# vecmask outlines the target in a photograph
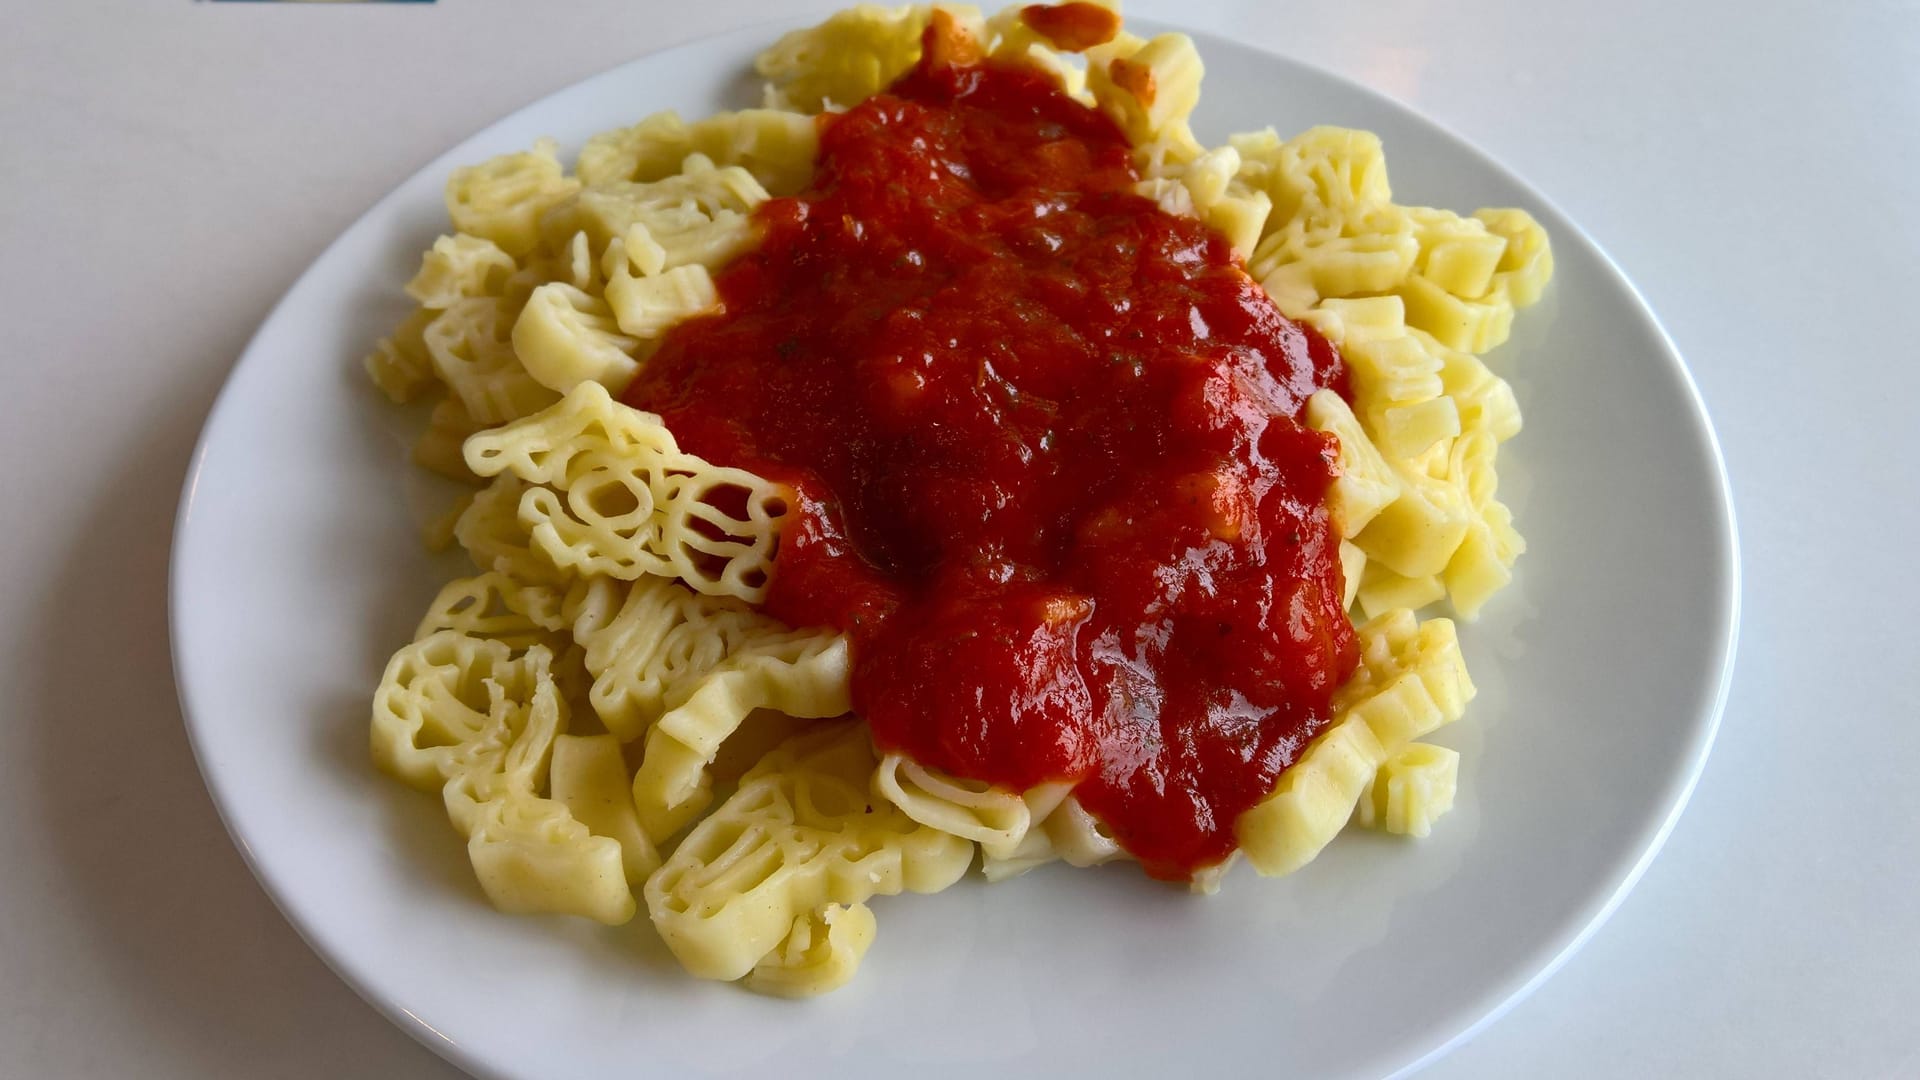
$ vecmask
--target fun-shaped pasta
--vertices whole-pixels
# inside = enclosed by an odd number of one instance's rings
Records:
[[[574,638],[586,649],[586,665],[596,678],[592,703],[607,728],[628,741],[639,737],[657,720],[699,698],[695,713],[706,716],[722,700],[737,702],[767,697],[769,706],[802,718],[836,716],[847,711],[845,640],[838,635],[817,631],[796,631],[738,601],[695,593],[673,580],[650,576],[629,584],[606,578],[591,580],[569,600]],[[743,692],[732,680],[747,676],[773,678],[783,685]],[[710,753],[716,740],[677,723],[669,727]]]
[[[1087,50],[1087,85],[1098,106],[1129,136],[1141,161],[1151,168],[1185,164],[1204,152],[1191,131],[1189,119],[1199,100],[1204,66],[1190,37],[1172,32],[1145,41],[1124,31],[1108,43]]]
[[[550,651],[559,651],[567,624],[562,611],[563,593],[552,587],[516,580],[512,575],[495,571],[451,581],[439,591],[415,632],[416,642],[444,630],[454,631],[466,637],[499,641],[517,653],[539,643],[549,646]]]
[[[413,312],[391,335],[382,339],[363,361],[363,367],[374,384],[395,404],[406,404],[435,383],[436,377],[424,340],[424,331],[437,315],[432,309],[421,308]]]
[[[834,14],[820,25],[788,33],[757,57],[756,70],[768,80],[767,98],[769,107],[811,113],[854,105],[883,90],[920,60],[923,35],[936,8],[946,12],[963,32],[980,41],[986,41],[986,23],[979,10],[971,5],[904,6],[890,9],[871,4],[861,4]]]
[[[637,890],[660,864],[659,853],[642,826],[630,794],[628,772],[619,740],[613,735],[559,735],[554,742],[550,767],[550,787],[553,800],[566,807],[570,814],[597,835],[619,842],[628,883]]]
[[[574,639],[584,648],[584,664],[595,679],[588,699],[609,730],[626,742],[645,737],[645,753],[632,781],[632,800],[648,833],[658,841],[672,835],[710,803],[709,766],[725,742],[756,709],[771,709],[802,719],[836,717],[849,711],[847,642],[840,635],[791,629],[737,601],[698,594],[667,578],[645,577],[630,584],[603,578],[586,583],[569,598]]]
[[[522,422],[474,435],[464,447],[468,466],[481,476],[513,475],[532,486],[522,495],[518,518],[529,527],[535,545],[560,569],[631,580],[645,574],[678,578],[700,592],[756,602],[765,596],[780,519],[787,513],[789,499],[785,490],[743,470],[716,467],[683,452],[658,418],[614,402],[601,384],[585,381],[557,403]]]
[[[549,389],[564,393],[583,382],[592,381],[616,391],[625,387],[639,366],[633,354],[639,342],[621,334],[606,302],[568,283],[554,282],[535,288],[514,324],[511,339],[515,354],[533,379]]]
[[[689,152],[676,162],[678,173],[651,180],[608,179],[589,185],[545,216],[542,229],[555,247],[562,239],[584,235],[587,255],[601,258],[616,239],[624,241],[644,274],[652,274],[669,267],[696,262],[715,268],[750,244],[754,234],[748,214],[770,196],[753,172],[739,165],[718,166],[705,153]],[[649,249],[660,250],[658,262],[650,262],[637,253]]]
[[[620,181],[652,182],[680,172],[690,155],[700,155],[717,166],[741,166],[772,194],[789,195],[802,189],[810,178],[818,143],[818,127],[811,118],[786,109],[772,108],[723,113],[688,125],[673,111],[658,112],[629,127],[603,133],[590,139],[579,155],[577,177],[590,187]]]
[[[1429,836],[1433,822],[1452,808],[1456,792],[1459,754],[1451,749],[1415,742],[1400,748],[1381,765],[1357,802],[1354,821],[1362,826],[1419,838]]]
[[[891,753],[882,757],[873,779],[874,794],[920,823],[979,843],[986,856],[993,859],[1010,858],[1028,834],[1035,817],[1029,802],[1039,802],[1045,810],[1058,803],[1066,791],[1065,785],[1049,785],[1026,795],[998,790],[978,782],[954,778],[925,767],[899,754]]]
[[[644,894],[652,920],[680,962],[698,977],[727,980],[744,977],[789,935],[795,919],[828,904],[857,905],[876,895],[940,891],[957,881],[972,861],[973,843],[920,824],[871,795],[867,782],[877,764],[865,731],[857,722],[825,725],[782,746],[744,776],[736,793],[696,826],[649,881]]]
[[[986,19],[972,6],[858,7],[781,38],[757,59],[768,105],[689,122],[667,111],[587,140],[570,174],[550,140],[455,172],[445,190],[450,225],[404,288],[417,306],[362,362],[373,383],[394,403],[431,402],[413,460],[472,489],[430,532],[465,549],[480,572],[444,586],[376,689],[369,741],[379,768],[441,799],[491,903],[505,911],[570,913],[612,924],[630,919],[643,895],[651,920],[687,971],[788,998],[825,993],[848,982],[876,936],[872,896],[942,890],[965,873],[978,846],[985,878],[998,882],[1054,861],[1082,868],[1130,856],[1063,781],[1016,793],[878,750],[853,709],[851,644],[838,632],[787,626],[762,611],[794,495],[780,484],[685,453],[661,418],[618,402],[676,324],[724,311],[715,275],[762,240],[763,206],[808,188],[829,117],[883,91],[931,49],[930,68],[988,58],[1037,67],[1075,99],[1106,114],[1132,141],[1138,194],[1217,231],[1280,309],[1336,344],[1348,367],[1351,397],[1325,389],[1308,399],[1301,419],[1338,440],[1337,474],[1325,500],[1363,662],[1335,699],[1333,718],[1234,829],[1239,849],[1191,874],[1194,891],[1213,892],[1242,855],[1265,876],[1303,867],[1347,824],[1424,837],[1454,803],[1460,755],[1418,740],[1459,716],[1473,695],[1452,621],[1414,614],[1441,602],[1468,619],[1509,582],[1525,545],[1497,491],[1496,454],[1522,427],[1514,389],[1479,355],[1507,339],[1515,310],[1539,300],[1554,268],[1546,232],[1522,209],[1452,212],[1395,202],[1378,136],[1326,126],[1285,138],[1268,128],[1208,149],[1192,133],[1205,65],[1186,35],[1134,36],[1091,6],[1063,16],[1050,36],[1021,4]]]
[[[517,656],[504,640],[469,637],[456,630],[438,628],[394,656],[375,696],[372,744],[375,761],[393,775],[423,789],[441,788],[449,818],[465,837],[476,875],[491,902],[506,912],[567,912],[614,924],[631,918],[636,906],[621,867],[621,843],[594,836],[562,806],[539,796],[554,739],[565,722],[565,708],[551,674],[552,653],[543,645],[533,645]],[[443,621],[430,613],[428,625]]]
[[[463,299],[501,295],[506,281],[517,269],[514,259],[491,240],[462,233],[439,237],[423,257],[420,269],[406,287],[406,293],[427,310],[443,310]]]
[[[479,570],[499,572],[519,582],[531,584],[565,585],[573,576],[559,567],[533,542],[530,530],[520,519],[519,506],[528,486],[512,474],[497,477],[474,496],[455,524],[454,536]]]
[[[473,420],[486,427],[529,415],[551,404],[558,395],[534,379],[514,353],[511,338],[514,316],[499,299],[490,297],[477,297],[457,301],[442,312],[423,330],[423,339],[434,370]]]
[[[1241,850],[1259,873],[1269,876],[1288,873],[1311,861],[1349,819],[1363,790],[1379,769],[1402,746],[1458,718],[1475,692],[1459,651],[1453,624],[1444,618],[1418,622],[1409,609],[1399,609],[1361,625],[1362,665],[1341,692],[1337,719],[1282,776],[1274,793],[1243,815],[1236,826]]]
[[[447,183],[445,201],[449,216],[458,231],[490,241],[515,258],[531,252],[538,240],[538,222],[543,213],[572,194],[581,186],[578,180],[566,177],[550,140],[544,140],[529,151],[501,155],[479,165],[457,169]]]
[[[796,918],[786,938],[756,964],[747,977],[746,986],[759,992],[784,997],[811,997],[834,990],[850,981],[874,938],[878,926],[872,911],[864,903],[847,906],[830,903]]]

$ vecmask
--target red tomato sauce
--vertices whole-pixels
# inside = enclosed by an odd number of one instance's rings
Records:
[[[1282,316],[1217,234],[1131,193],[1136,176],[1125,136],[1108,120],[1028,69],[975,64],[920,67],[880,96],[826,122],[812,188],[763,205],[764,243],[717,275],[724,312],[677,326],[625,394],[628,404],[661,414],[687,451],[791,484],[798,504],[782,537],[766,609],[793,625],[833,625],[852,636],[852,698],[879,745],[955,775],[1020,789],[1051,779],[1076,781],[1079,799],[1154,876],[1181,880],[1234,848],[1234,823],[1331,720],[1331,698],[1358,661],[1325,501],[1338,445],[1300,421],[1304,400],[1321,387],[1345,388],[1343,361],[1323,338]]]

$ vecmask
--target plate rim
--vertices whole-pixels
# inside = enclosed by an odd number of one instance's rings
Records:
[[[1201,48],[1256,53],[1265,61],[1293,67],[1437,133],[1483,168],[1523,191],[1557,235],[1572,236],[1595,257],[1600,271],[1628,296],[1660,346],[1661,360],[1678,377],[1692,426],[1689,432],[1708,465],[1717,512],[1710,517],[1721,535],[1716,560],[1725,571],[1712,608],[1715,673],[1688,688],[1711,686],[1705,709],[1689,717],[1693,727],[1682,766],[1668,780],[1664,810],[1650,828],[1641,828],[1628,845],[1639,853],[1611,884],[1562,914],[1541,944],[1472,1001],[1477,1018],[1414,1052],[1383,1075],[1406,1078],[1474,1039],[1536,991],[1604,928],[1663,848],[1695,792],[1722,724],[1736,664],[1742,607],[1742,559],[1732,487],[1720,439],[1693,373],[1652,305],[1603,244],[1534,184],[1448,125],[1386,93],[1308,59],[1258,44],[1145,16],[1128,20],[1134,29],[1188,33]],[[402,190],[469,143],[560,96],[676,53],[755,33],[769,41],[784,31],[815,24],[827,9],[759,22],[738,23],[644,52],[554,88],[470,130],[391,185],[316,253],[267,313],[231,365],[200,429],[184,476],[170,540],[167,574],[167,622],[170,663],[182,719],[196,766],[227,834],[256,882],[306,946],[368,1005],[435,1054],[477,1078],[507,1076],[499,1063],[483,1060],[399,1001],[380,993],[346,950],[326,947],[284,887],[258,861],[211,756],[183,664],[184,608],[181,580],[198,487],[218,421],[233,402],[242,369],[259,362],[261,342],[324,262],[369,218],[400,198]]]

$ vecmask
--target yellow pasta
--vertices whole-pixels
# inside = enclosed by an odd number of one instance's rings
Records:
[[[592,381],[617,392],[625,387],[639,367],[633,354],[640,343],[619,333],[607,303],[571,284],[553,282],[535,289],[514,324],[511,339],[515,354],[533,380],[563,394],[583,382]]]
[[[551,141],[543,141],[532,150],[499,156],[479,165],[456,170],[447,185],[445,200],[450,219],[460,232],[491,241],[510,256],[520,257],[533,249],[538,239],[538,221],[543,213],[575,192],[580,181],[565,176]]]
[[[647,574],[679,578],[698,591],[756,602],[764,596],[780,519],[787,513],[789,498],[784,489],[739,469],[717,468],[681,451],[657,417],[617,404],[597,382],[584,382],[553,406],[518,423],[472,436],[464,447],[468,465],[482,477],[509,472],[532,486],[521,497],[519,519],[529,526],[535,544],[557,567],[590,575],[601,574],[628,580]]]
[[[459,300],[438,315],[423,331],[424,342],[435,372],[459,400],[468,415],[482,426],[500,424],[534,413],[552,403],[558,395],[532,378],[513,351],[511,337],[514,315],[498,300],[489,296]]]
[[[1451,809],[1456,795],[1459,754],[1451,749],[1415,742],[1402,747],[1381,765],[1359,799],[1355,809],[1355,822],[1361,826],[1413,837],[1426,837],[1437,819]]]
[[[793,630],[737,601],[695,593],[666,577],[644,577],[630,584],[604,578],[589,581],[571,601],[573,637],[585,648],[586,663],[595,680],[591,703],[608,729],[626,740],[638,739],[658,718],[698,700],[693,716],[706,716],[721,700],[736,701],[760,697],[777,698],[791,706],[780,711],[808,718],[846,713],[846,642],[838,634]],[[718,740],[677,723],[668,727],[708,754],[716,750]],[[782,680],[784,686],[754,690],[729,685],[744,675]]]
[[[437,379],[424,340],[424,331],[437,315],[432,309],[420,308],[415,311],[389,336],[381,340],[362,363],[372,382],[395,404],[406,404],[432,385]]]
[[[673,325],[688,318],[714,310],[719,304],[718,295],[707,268],[696,262],[672,268],[652,276],[635,276],[618,270],[606,286],[607,300],[621,331],[636,338],[656,339]]]
[[[730,980],[745,976],[790,933],[795,919],[828,904],[857,905],[876,895],[939,891],[956,882],[972,862],[971,842],[918,824],[871,795],[866,782],[876,764],[865,732],[859,724],[841,723],[799,737],[769,755],[743,778],[738,791],[694,829],[648,882],[645,892],[649,913],[666,942],[689,972],[703,978]]]
[[[591,188],[612,183],[657,181],[681,171],[689,155],[699,154],[719,166],[740,166],[773,194],[794,194],[810,179],[818,142],[818,127],[811,117],[782,109],[753,109],[725,113],[688,125],[672,110],[654,114],[632,126],[596,135],[582,148],[577,165],[578,179]]]
[[[430,414],[428,424],[415,443],[411,455],[413,462],[423,468],[460,483],[478,485],[482,481],[467,467],[462,450],[465,439],[480,426],[467,411],[459,397],[448,395],[436,403]]]
[[[463,299],[498,295],[504,290],[505,280],[517,270],[515,260],[491,240],[461,233],[441,236],[423,257],[420,269],[406,287],[406,293],[427,310],[443,310]]]
[[[836,13],[816,27],[790,32],[758,56],[755,67],[768,81],[768,106],[810,113],[855,105],[882,90],[907,71],[920,57],[922,32],[926,29],[933,6],[913,6],[888,9],[872,4],[862,4]],[[976,7],[936,4],[955,17],[960,26],[978,40],[985,41],[985,21]]]
[[[811,997],[837,989],[851,980],[875,936],[877,925],[874,915],[864,903],[850,905],[828,904],[796,918],[786,938],[758,962],[746,978],[746,985],[757,992],[784,997]]]
[[[1147,155],[1147,160],[1163,165],[1169,162],[1184,162],[1200,155],[1201,149],[1191,134],[1189,119],[1199,100],[1204,66],[1189,36],[1170,32],[1145,41],[1123,32],[1113,42],[1087,50],[1087,85],[1099,107],[1115,121],[1137,147],[1156,147],[1158,152]]]
[[[440,590],[416,630],[415,639],[420,640],[447,629],[468,637],[500,641],[517,652],[538,644],[548,645],[551,651],[560,651],[567,626],[562,609],[563,596],[557,589],[543,585],[526,583],[506,573],[489,572],[473,577],[453,580]]]
[[[1032,819],[1027,800],[1017,793],[997,790],[986,784],[953,778],[922,766],[901,755],[889,753],[882,757],[873,779],[874,794],[917,822],[979,843],[988,858],[1003,858],[1011,854],[1027,835]]]
[[[1062,780],[1015,792],[878,750],[854,709],[852,644],[834,630],[788,626],[763,611],[794,494],[779,483],[685,453],[662,419],[618,401],[675,325],[725,311],[714,276],[762,240],[761,207],[809,188],[827,117],[884,90],[918,61],[930,26],[937,57],[967,61],[966,37],[997,62],[1029,64],[1114,121],[1132,142],[1138,194],[1216,231],[1280,309],[1336,344],[1350,374],[1351,398],[1324,389],[1307,400],[1300,420],[1339,443],[1326,505],[1362,657],[1325,724],[1267,796],[1233,823],[1238,849],[1191,875],[1194,892],[1214,892],[1241,855],[1265,876],[1303,867],[1347,824],[1425,837],[1455,801],[1460,755],[1418,740],[1459,717],[1474,694],[1452,620],[1416,615],[1442,604],[1469,619],[1510,582],[1525,544],[1497,490],[1497,452],[1523,426],[1513,387],[1481,355],[1507,339],[1515,310],[1538,301],[1554,270],[1547,233],[1522,209],[1455,212],[1394,202],[1381,140],[1370,132],[1320,126],[1286,139],[1270,128],[1206,148],[1191,131],[1205,67],[1186,35],[1117,36],[1074,55],[1030,28],[1019,4],[986,19],[972,6],[858,7],[781,38],[757,59],[768,105],[688,122],[668,111],[587,139],[570,173],[551,141],[456,171],[445,188],[449,223],[404,289],[417,306],[362,362],[371,381],[393,402],[431,401],[413,460],[473,489],[429,532],[464,549],[479,571],[447,583],[383,672],[368,731],[375,764],[403,782],[439,796],[490,902],[505,912],[568,913],[612,925],[629,920],[643,897],[651,921],[687,971],[784,998],[824,994],[850,981],[876,936],[872,896],[943,890],[967,872],[979,848],[983,877],[998,882],[1052,862],[1083,868],[1130,856]]]
[[[1239,818],[1236,830],[1241,850],[1259,873],[1269,876],[1289,873],[1312,860],[1348,820],[1368,782],[1399,747],[1459,717],[1475,692],[1460,656],[1452,622],[1439,618],[1416,624],[1411,612],[1404,608],[1362,624],[1363,667],[1340,693],[1338,718],[1282,776],[1274,793]]]
[[[660,864],[660,856],[642,826],[630,794],[627,769],[619,741],[614,735],[559,735],[554,742],[550,767],[551,797],[594,834],[619,843],[627,882],[637,890]]]

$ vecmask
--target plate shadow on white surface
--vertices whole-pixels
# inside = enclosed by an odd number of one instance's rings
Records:
[[[49,577],[42,604],[24,618],[41,631],[15,708],[33,787],[24,801],[34,809],[38,828],[53,874],[43,886],[67,932],[80,939],[72,962],[105,970],[93,984],[111,993],[97,1020],[165,1051],[154,1058],[210,1076],[332,1076],[403,1065],[406,1076],[459,1076],[458,1072],[399,1033],[351,993],[304,944],[253,880],[207,795],[188,745],[167,650],[168,554],[179,481],[226,364],[185,366],[170,398],[142,403],[140,426],[114,433],[124,445],[110,474],[91,478],[94,496]],[[253,309],[168,350],[205,356],[237,357],[258,313]],[[272,296],[283,282],[259,290]]]

